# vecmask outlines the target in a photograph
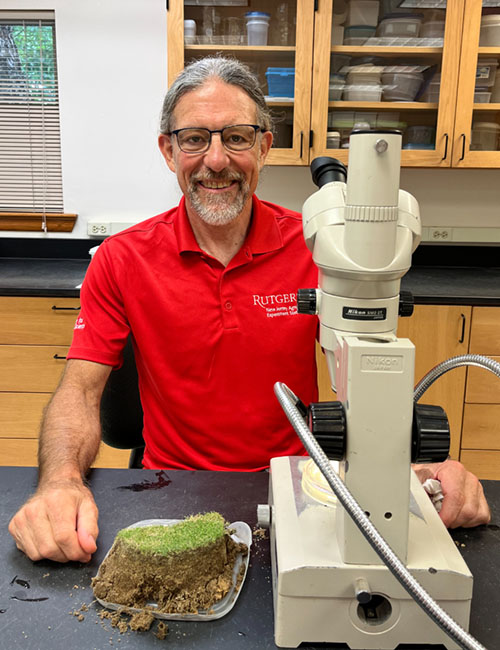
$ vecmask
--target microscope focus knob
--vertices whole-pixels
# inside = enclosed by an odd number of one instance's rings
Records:
[[[399,316],[404,317],[408,317],[412,315],[414,310],[414,303],[413,294],[409,291],[404,290],[400,292],[399,301]]]
[[[341,460],[345,457],[346,439],[346,420],[343,406],[341,402],[335,401],[328,402],[310,403],[308,410],[308,423],[310,430],[318,443],[329,459],[337,460]]]
[[[412,438],[412,457],[411,459],[413,463],[425,463],[442,462],[448,458],[450,445],[450,431],[448,419],[444,410],[439,406],[423,404],[415,404],[414,408]]]
[[[317,313],[317,290],[310,288],[308,289],[299,289],[297,293],[297,303],[298,313],[303,314],[311,314],[313,315]]]

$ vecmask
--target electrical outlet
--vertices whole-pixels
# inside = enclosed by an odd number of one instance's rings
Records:
[[[107,236],[111,234],[111,224],[107,222],[88,222],[87,234],[95,236]]]
[[[428,241],[452,241],[452,228],[440,227],[430,227],[428,230],[429,236]]]

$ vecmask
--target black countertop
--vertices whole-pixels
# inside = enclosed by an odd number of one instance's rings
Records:
[[[65,565],[44,561],[33,563],[17,549],[7,530],[7,521],[34,489],[37,472],[35,468],[0,467],[0,509],[2,525],[0,531],[0,648],[35,650],[79,648],[83,650],[163,648],[174,650],[235,650],[239,649],[274,650],[273,615],[269,539],[254,535],[248,573],[240,595],[233,609],[221,619],[209,622],[169,621],[169,633],[164,641],[158,640],[153,631],[121,633],[99,617],[102,607],[93,601],[90,582],[119,529],[140,520],[152,518],[181,518],[193,513],[216,509],[229,521],[244,520],[255,531],[257,503],[267,503],[268,473],[247,473],[96,469],[91,471],[89,481],[100,511],[100,531],[97,551],[89,564],[70,563]],[[472,601],[470,631],[490,650],[497,648],[500,635],[500,511],[500,482],[484,481],[483,485],[492,509],[492,522],[487,526],[453,531],[452,536],[474,576],[474,595]],[[305,644],[300,647],[347,649],[343,644]],[[72,614],[82,613],[83,620]],[[407,650],[423,647],[411,645]],[[445,650],[440,646],[432,646],[436,650]]]
[[[412,267],[402,279],[401,288],[412,292],[416,304],[442,304],[500,306],[500,256],[498,247],[427,246],[422,244],[413,255]],[[80,285],[84,278],[90,260],[88,249],[99,244],[101,240],[13,240],[0,238],[0,296],[78,297]]]

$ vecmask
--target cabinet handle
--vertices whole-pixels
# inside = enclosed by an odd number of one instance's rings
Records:
[[[444,134],[445,140],[445,149],[444,154],[442,160],[443,161],[447,158],[447,154],[449,137],[448,133],[446,133]]]
[[[465,332],[466,318],[464,314],[462,312],[461,317],[462,324],[460,337],[458,342],[461,343],[463,343],[465,339]]]
[[[302,130],[300,133],[300,150],[299,157],[302,158],[303,154],[303,143],[304,135]]]
[[[58,355],[57,353],[55,354],[54,354],[53,358],[57,360],[65,360],[68,358],[65,356]]]
[[[462,142],[462,153],[460,159],[459,157],[459,161],[461,161],[463,160],[465,156],[465,152],[466,136],[465,134],[461,134]]]
[[[59,307],[55,305],[53,305],[51,309],[54,310],[65,310],[78,311],[82,308],[80,306],[76,307]]]

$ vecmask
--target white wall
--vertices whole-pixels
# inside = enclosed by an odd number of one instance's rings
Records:
[[[65,212],[76,212],[79,216],[74,230],[70,234],[2,232],[0,236],[86,238],[88,220],[119,221],[139,221],[176,205],[180,195],[175,178],[166,167],[156,145],[157,132],[162,99],[167,85],[167,57],[165,0],[0,0],[0,9],[54,9],[56,13],[56,30],[60,91],[64,200]],[[500,170],[456,170],[402,169],[401,186],[416,196],[419,202],[424,226],[455,226],[500,227]],[[314,189],[308,168],[286,167],[269,167],[265,172],[258,191],[260,197],[299,210],[304,200]]]
[[[165,0],[0,0],[0,9],[55,10],[60,103],[64,204],[65,211],[79,215],[73,232],[69,234],[2,232],[0,236],[86,238],[88,219],[119,220],[143,220],[176,204],[180,195],[174,175],[167,169],[156,144],[162,100],[167,87],[166,17]]]

